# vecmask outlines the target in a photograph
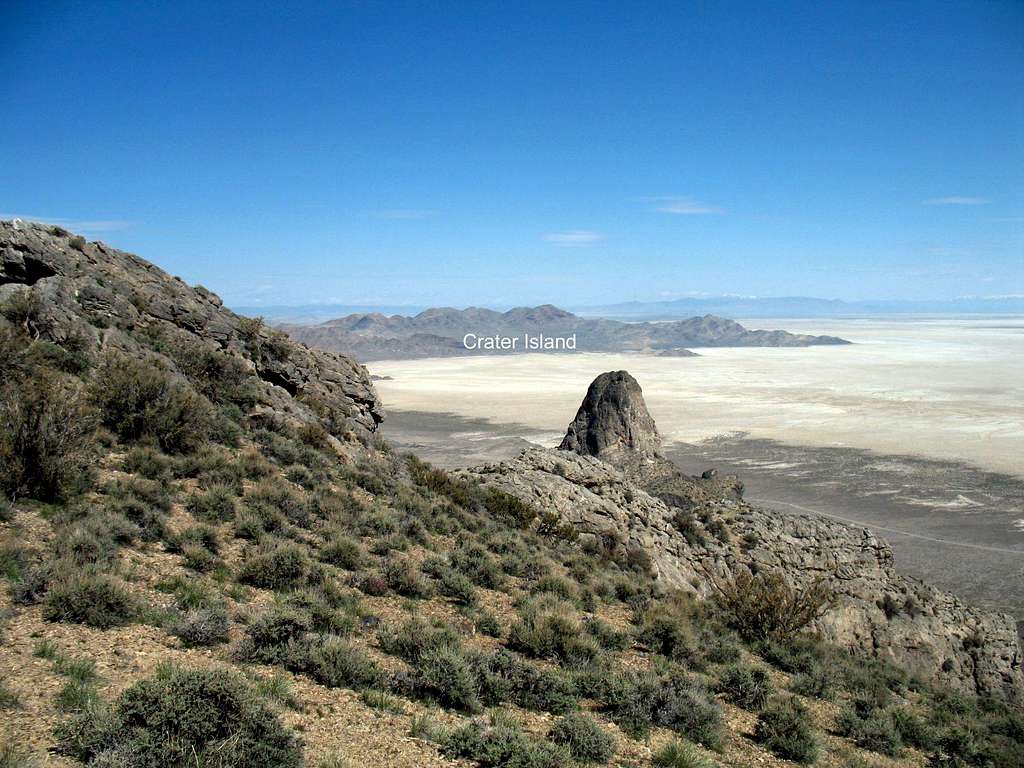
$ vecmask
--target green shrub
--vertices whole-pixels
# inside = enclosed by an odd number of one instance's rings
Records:
[[[721,747],[721,710],[711,696],[692,680],[672,669],[666,675],[651,671],[642,673],[630,672],[600,682],[602,690],[597,692],[603,709],[627,733],[635,737],[647,736],[652,726],[667,727],[693,741],[701,743],[710,748],[717,749]]]
[[[485,706],[496,706],[506,702],[511,702],[526,709],[562,714],[574,710],[577,705],[577,692],[575,684],[562,672],[545,668],[529,662],[503,648],[490,655],[476,654],[469,657],[479,684],[481,700]]]
[[[453,758],[466,758],[476,761],[481,768],[561,768],[571,760],[564,747],[532,738],[523,732],[521,728],[507,717],[495,717],[488,721],[472,721],[463,726],[448,733],[442,739],[441,750],[447,756]]]
[[[834,699],[836,686],[838,681],[836,672],[829,665],[815,663],[808,671],[798,673],[791,679],[789,687],[791,691],[800,695],[826,700]]]
[[[109,712],[101,707],[90,707],[58,726],[56,734],[61,751],[86,763],[142,768],[153,765],[184,767],[189,765],[218,766],[246,766],[250,768],[300,768],[302,761],[301,743],[282,726],[277,716],[236,677],[225,671],[164,666],[154,676],[128,687]]]
[[[719,677],[716,689],[728,701],[750,711],[759,711],[765,706],[774,691],[773,686],[767,673],[764,669],[738,664],[733,664],[723,670]]]
[[[818,756],[819,749],[808,709],[793,697],[772,701],[760,714],[755,729],[755,739],[777,756],[800,763],[814,763]]]
[[[448,568],[443,574],[440,581],[440,590],[442,594],[450,598],[457,604],[467,606],[474,606],[478,601],[476,590],[471,580],[463,574]]]
[[[311,564],[305,548],[295,542],[278,541],[262,545],[241,564],[238,574],[238,581],[255,587],[276,590],[293,588],[304,583],[309,577]]]
[[[805,587],[792,587],[780,571],[760,572],[754,575],[744,570],[737,574],[734,579],[718,587],[717,601],[730,625],[746,639],[754,641],[791,638],[825,613],[835,602],[835,594],[825,582],[817,581]]]
[[[124,440],[155,439],[163,450],[172,453],[192,452],[208,439],[212,426],[212,409],[208,401],[184,382],[176,380],[162,366],[158,357],[145,360],[133,358],[121,353],[109,352],[101,361],[91,391],[92,398],[99,408],[103,423]]]
[[[689,743],[674,740],[655,751],[652,757],[652,765],[656,768],[714,768],[714,764],[702,755],[695,746]]]
[[[290,606],[274,605],[266,612],[250,621],[246,629],[246,635],[236,651],[241,660],[258,662],[267,664],[286,663],[296,646],[300,645],[312,627],[312,621],[308,615]]]
[[[160,480],[170,477],[172,473],[172,461],[169,457],[150,447],[144,446],[138,446],[129,450],[124,459],[122,467],[125,472],[138,474],[146,478],[154,480]]]
[[[478,712],[481,708],[478,680],[473,668],[464,655],[458,648],[446,645],[424,649],[415,660],[412,685],[415,693],[434,700],[445,707],[471,712]]]
[[[378,641],[381,648],[387,653],[397,656],[410,663],[415,663],[425,651],[443,647],[459,647],[462,639],[455,628],[446,623],[429,624],[418,618],[412,618],[398,627],[385,625],[378,632]]]
[[[360,543],[354,539],[338,532],[333,532],[325,544],[320,548],[319,556],[322,561],[348,570],[358,570],[362,568],[366,560],[366,556]]]
[[[9,743],[0,744],[0,768],[36,768],[38,764],[28,751]]]
[[[4,681],[0,681],[0,710],[11,710],[21,708],[20,700],[16,693],[8,689]]]
[[[550,658],[578,664],[590,661],[598,655],[599,649],[593,639],[584,635],[581,621],[573,607],[548,594],[528,599],[520,609],[520,620],[511,627],[508,640],[509,647],[536,658]]]
[[[175,624],[172,631],[187,646],[210,646],[227,641],[230,627],[230,621],[226,608],[222,607],[194,609],[186,612]]]
[[[499,619],[494,613],[486,610],[482,610],[475,615],[474,622],[474,628],[479,632],[487,636],[495,638],[500,638],[502,633],[502,627]]]
[[[236,512],[236,496],[230,487],[223,485],[214,485],[203,494],[196,493],[189,496],[186,503],[187,510],[196,517],[207,522],[222,522],[234,519]]]
[[[590,717],[575,712],[559,719],[550,730],[549,737],[552,742],[565,746],[573,758],[582,762],[593,763],[607,763],[615,753],[615,738],[603,729]]]
[[[424,598],[430,596],[431,592],[430,584],[425,580],[418,567],[411,561],[405,558],[389,557],[382,565],[382,575],[389,588],[401,595],[413,598]]]
[[[138,603],[128,592],[109,576],[85,572],[63,577],[51,585],[47,594],[43,617],[48,620],[83,624],[101,629],[127,625],[135,620],[139,613]]]
[[[379,687],[384,683],[384,675],[374,662],[348,641],[341,638],[327,636],[313,646],[310,652],[307,671],[310,676],[319,683],[332,687],[359,689]]]
[[[894,757],[899,756],[903,747],[902,736],[891,714],[887,709],[875,706],[873,702],[855,699],[852,703],[842,710],[837,718],[837,730],[843,735],[849,738],[860,747]]]
[[[97,420],[94,412],[87,404],[80,385],[37,371],[31,378],[0,381],[0,465],[4,468],[0,475],[0,496],[14,497],[23,495],[44,500],[51,500],[72,495],[85,489],[91,480],[93,459],[96,452],[95,431]]]
[[[500,589],[504,582],[504,574],[500,566],[485,548],[475,543],[465,543],[458,547],[451,553],[449,558],[452,568],[468,577],[474,584],[487,589]]]

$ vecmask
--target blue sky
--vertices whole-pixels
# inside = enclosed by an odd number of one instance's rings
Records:
[[[713,294],[810,295],[848,299],[1024,294],[1024,2],[392,3],[72,3],[7,1],[0,24],[0,148],[0,214],[48,219],[135,252],[192,282],[202,282],[236,305],[310,303],[504,305],[547,301],[568,305]]]

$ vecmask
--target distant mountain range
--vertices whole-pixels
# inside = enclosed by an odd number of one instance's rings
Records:
[[[668,319],[710,314],[733,318],[770,317],[802,317],[877,316],[907,314],[1024,314],[1024,296],[988,297],[968,297],[949,300],[871,300],[851,302],[810,297],[744,297],[720,296],[715,297],[687,298],[657,302],[629,302],[578,308],[580,316],[628,319]]]
[[[318,324],[283,324],[279,326],[294,338],[315,347],[350,354],[363,361],[475,354],[520,353],[530,350],[528,340],[573,339],[571,350],[597,352],[644,352],[666,356],[690,356],[689,347],[755,346],[762,347],[786,347],[850,343],[836,337],[794,334],[779,330],[749,330],[735,321],[710,315],[669,322],[625,322],[601,318],[585,318],[551,305],[520,307],[504,312],[472,307],[467,309],[441,308],[428,309],[413,316],[376,313],[356,313]],[[484,340],[496,339],[519,340],[494,347]],[[466,348],[467,334],[474,348]]]

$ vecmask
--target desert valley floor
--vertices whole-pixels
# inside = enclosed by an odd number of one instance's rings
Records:
[[[903,320],[799,320],[771,321],[787,330],[838,335],[856,342],[853,346],[792,349],[701,349],[697,358],[664,359],[641,355],[534,355],[373,362],[379,392],[390,412],[384,434],[434,461],[451,467],[508,457],[529,443],[556,445],[593,376],[604,370],[627,369],[639,380],[672,459],[693,473],[712,466],[742,476],[749,498],[784,511],[822,514],[873,528],[892,543],[900,568],[988,607],[1024,615],[1024,318],[929,319]]]

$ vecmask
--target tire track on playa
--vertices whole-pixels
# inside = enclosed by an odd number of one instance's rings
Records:
[[[786,506],[796,510],[875,530],[917,539],[939,544],[979,550],[991,552],[1024,556],[1024,550],[995,547],[981,544],[943,539],[905,531],[865,522],[833,514],[810,508],[790,502],[762,498],[750,500],[755,503]]]

